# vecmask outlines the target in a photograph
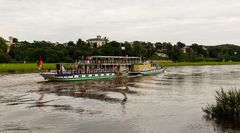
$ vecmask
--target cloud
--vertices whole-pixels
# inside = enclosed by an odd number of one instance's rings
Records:
[[[207,44],[232,43],[239,44],[240,42],[238,35],[240,31],[239,25],[240,21],[240,0],[185,0],[127,0],[67,0],[0,0],[0,35],[6,37],[12,35],[17,37],[21,40],[46,40],[64,42],[71,40],[77,40],[77,38],[87,39],[99,34],[107,36],[112,40],[123,41],[143,40],[144,41],[166,41],[173,42],[182,41],[188,43],[194,43],[192,42]]]

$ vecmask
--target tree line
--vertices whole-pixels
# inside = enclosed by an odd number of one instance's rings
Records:
[[[180,42],[173,44],[169,42],[156,42],[156,43],[137,41],[131,42],[123,42],[111,41],[104,45],[100,47],[91,47],[89,43],[86,42],[79,38],[76,42],[70,41],[66,43],[55,43],[47,41],[36,41],[30,42],[24,41],[20,41],[16,38],[14,38],[14,42],[11,46],[10,50],[7,54],[7,49],[8,47],[5,40],[2,38],[0,38],[0,63],[5,63],[24,62],[36,62],[41,55],[44,62],[52,63],[63,62],[73,62],[80,59],[85,56],[92,56],[96,55],[107,56],[136,56],[144,58],[142,59],[161,60],[171,60],[177,62],[181,62],[186,61],[190,62],[207,61],[240,61],[240,46],[228,44],[219,45],[215,46],[206,46],[200,45],[195,43],[188,46],[184,43]],[[125,46],[125,50],[120,49]]]

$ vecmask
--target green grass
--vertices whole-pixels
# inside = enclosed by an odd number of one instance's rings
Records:
[[[16,73],[27,72],[37,72],[38,70],[38,68],[37,63],[26,63],[28,64],[20,63],[11,63],[7,64],[0,64],[0,71],[1,73],[8,72]],[[43,65],[43,69],[49,69],[49,68],[53,69],[55,68],[55,64],[53,63],[44,63]]]
[[[156,62],[159,64],[163,66],[194,66],[209,65],[235,65],[240,64],[240,62],[175,62],[177,63],[173,62]]]

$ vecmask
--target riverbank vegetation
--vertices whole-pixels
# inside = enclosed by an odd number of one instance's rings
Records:
[[[26,63],[28,64],[20,63],[13,63],[15,64],[9,63],[3,63],[1,64],[0,65],[0,71],[1,73],[8,72],[13,73],[18,72],[16,73],[23,72],[38,72],[39,70],[37,64],[38,63]],[[43,65],[43,69],[55,69],[55,65],[51,63],[44,63]]]
[[[11,45],[10,49],[7,53],[8,46],[6,45],[7,41],[0,37],[0,63],[38,62],[40,56],[42,56],[44,62],[50,63],[67,62],[74,62],[83,59],[87,56],[99,55],[106,56],[136,56],[144,58],[142,59],[161,60],[171,60],[174,62],[217,62],[240,61],[240,46],[227,44],[214,46],[211,46],[196,44],[187,45],[181,42],[174,44],[167,42],[156,42],[156,43],[136,41],[132,42],[123,42],[111,41],[100,47],[92,46],[88,43],[80,39],[75,42],[71,41],[64,43],[55,43],[47,41],[36,41],[30,42],[24,41],[20,41],[16,38],[13,39],[13,45]],[[124,50],[120,49],[125,46]]]
[[[205,62],[207,61],[201,62],[168,62],[154,61],[154,62],[159,64],[161,66],[196,66],[211,65],[239,65],[240,63],[240,62]]]
[[[208,107],[203,108],[203,112],[205,112],[207,117],[210,119],[217,120],[230,120],[235,121],[233,120],[239,121],[240,119],[240,90],[235,89],[227,91],[224,91],[222,88],[220,91],[216,91],[216,104],[210,105],[206,106]]]

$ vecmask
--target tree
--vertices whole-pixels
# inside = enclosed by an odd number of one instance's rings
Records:
[[[18,43],[18,39],[17,38],[13,38],[13,43]]]
[[[84,49],[85,49],[85,50],[90,48],[90,45],[87,43],[83,41],[81,40],[83,39],[78,39],[77,44],[76,42],[77,48]]]
[[[157,42],[155,43],[156,49],[160,49],[160,51],[163,47],[162,43],[161,42]]]
[[[177,42],[176,46],[177,44],[177,47],[181,48],[184,48],[186,45],[185,44],[181,42]]]
[[[215,46],[204,46],[197,44],[192,44],[189,49],[186,49],[186,53],[182,53],[182,48],[185,47],[185,43],[179,42],[175,45],[173,45],[169,42],[158,42],[154,44],[150,42],[135,41],[131,43],[127,42],[121,43],[122,42],[112,41],[100,47],[92,48],[91,49],[89,44],[81,39],[77,40],[76,45],[72,40],[64,44],[58,43],[54,43],[47,41],[36,41],[32,42],[22,41],[18,41],[16,38],[13,45],[12,45],[9,53],[5,54],[7,50],[6,40],[0,37],[0,59],[1,62],[8,62],[11,57],[11,60],[20,61],[34,62],[39,59],[40,55],[42,55],[44,62],[73,62],[83,56],[105,55],[106,56],[122,56],[124,55],[141,57],[145,59],[158,59],[156,55],[157,51],[168,55],[169,59],[175,61],[201,61],[210,59],[211,60],[226,61],[231,60],[236,61],[240,61],[240,46],[233,45],[227,44]],[[123,46],[126,48],[123,52],[121,48]]]
[[[122,54],[122,52],[121,48],[122,44],[118,42],[114,41],[110,42],[106,44],[101,47],[100,48],[100,54],[106,56],[121,56]]]
[[[67,44],[68,47],[72,47],[75,46],[74,42],[73,41],[69,41]]]
[[[147,54],[144,56],[147,57],[149,59],[155,54],[156,50],[153,45],[155,44],[150,43],[149,41],[146,46]]]
[[[176,45],[174,45],[171,50],[170,52],[169,50],[169,55],[168,55],[172,61],[176,62],[179,61],[181,54],[181,49]]]
[[[126,51],[126,55],[130,56],[134,56],[133,52],[133,48],[131,44],[128,42],[124,42],[124,44]]]
[[[4,52],[1,48],[0,51],[0,63],[5,63],[9,62],[9,58]]]
[[[133,43],[133,55],[136,56],[141,57],[145,57],[145,56],[147,52],[147,50],[144,46],[143,42],[135,41]]]
[[[6,40],[4,40],[4,39],[0,37],[0,49],[3,50],[4,54],[5,53],[7,52],[7,48],[8,46],[6,44]]]

